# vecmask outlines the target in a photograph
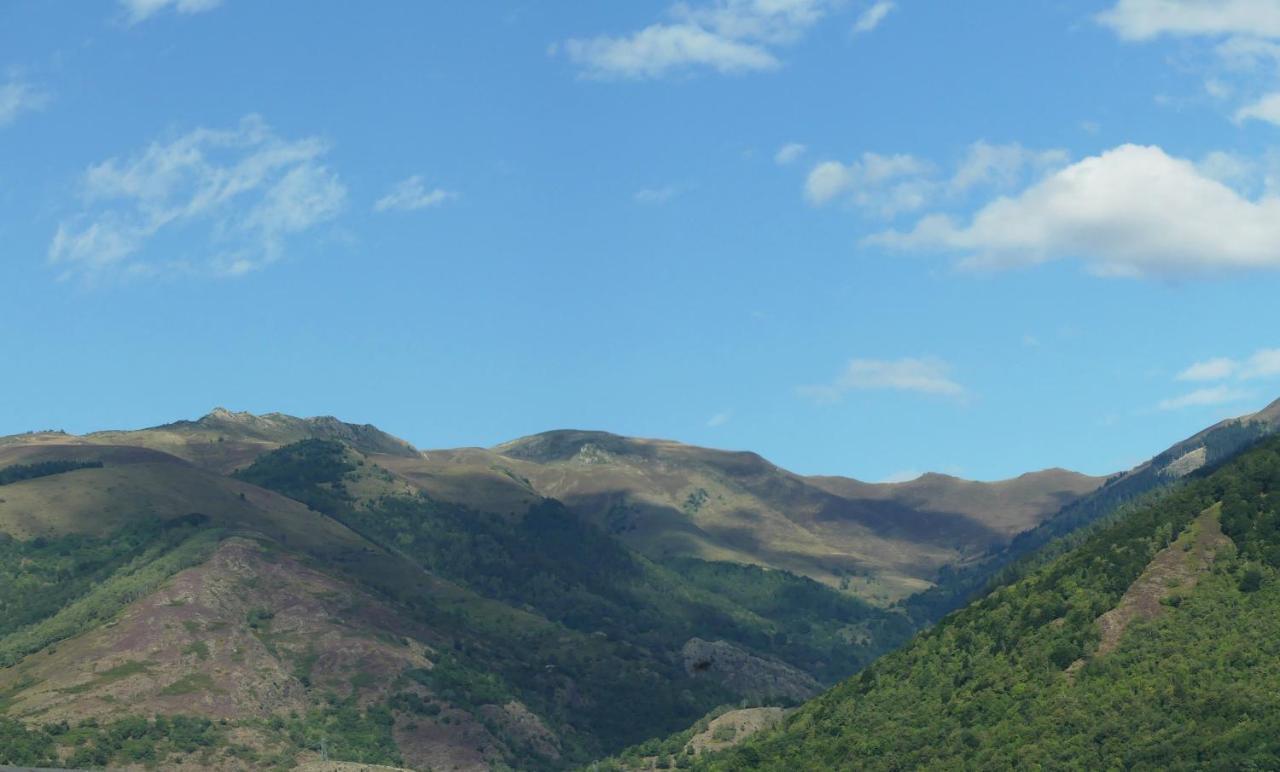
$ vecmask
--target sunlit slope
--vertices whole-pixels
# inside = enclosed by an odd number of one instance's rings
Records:
[[[709,769],[876,769],[1151,768],[1272,769],[1280,764],[1280,581],[1280,440],[1268,439],[1206,475],[1207,468],[1153,502],[1129,512],[1062,555],[950,617],[906,647],[806,705],[777,730],[747,741],[741,749],[705,759],[698,766]]]
[[[544,495],[556,497],[634,547],[655,558],[686,556],[743,562],[783,568],[884,602],[927,587],[939,566],[966,562],[1048,517],[1101,483],[1098,479],[1056,470],[1000,483],[976,483],[931,474],[906,484],[872,485],[844,478],[805,478],[775,466],[754,453],[711,450],[667,441],[631,439],[603,433],[566,431],[536,435],[496,447],[497,465],[505,466]]]
[[[806,478],[781,469],[752,453],[718,451],[666,441],[627,438],[600,432],[556,431],[525,438],[490,449],[469,448],[420,452],[408,443],[371,426],[347,424],[332,418],[295,418],[276,413],[259,416],[218,409],[199,419],[134,431],[100,432],[79,437],[54,433],[2,438],[0,446],[124,446],[157,450],[221,475],[245,468],[264,453],[303,439],[339,440],[397,475],[403,483],[434,497],[484,511],[518,514],[542,498],[555,498],[628,545],[657,560],[691,557],[784,569],[883,604],[929,587],[940,567],[963,565],[1006,543],[1014,535],[1041,522],[1099,484],[1101,480],[1055,469],[997,483],[978,483],[934,474],[901,484],[869,484],[838,477]]]

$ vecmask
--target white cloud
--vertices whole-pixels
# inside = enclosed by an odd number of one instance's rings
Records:
[[[706,422],[706,426],[710,428],[715,428],[720,427],[728,423],[733,418],[733,413],[730,409],[713,414]]]
[[[679,189],[673,185],[669,185],[656,188],[646,188],[636,191],[633,195],[633,199],[636,203],[644,205],[660,205],[666,203],[680,193]]]
[[[1232,153],[1221,151],[1214,151],[1209,153],[1196,164],[1198,171],[1205,176],[1237,189],[1248,187],[1258,178],[1259,169],[1257,164],[1251,160]]]
[[[860,34],[869,32],[877,28],[880,24],[897,5],[891,0],[879,0],[863,12],[854,23],[853,31]]]
[[[1195,363],[1178,374],[1175,379],[1182,381],[1221,381],[1233,378],[1240,381],[1268,378],[1280,377],[1280,348],[1275,349],[1259,349],[1247,358],[1241,360],[1225,357],[1218,357]]]
[[[924,473],[920,471],[912,469],[908,469],[892,473],[883,478],[880,482],[890,484],[896,484],[908,482],[915,480],[921,477]]]
[[[1257,100],[1238,109],[1235,114],[1235,120],[1240,123],[1249,120],[1260,120],[1280,126],[1280,92],[1265,95]]]
[[[1169,156],[1161,148],[1125,145],[1063,168],[1014,196],[999,197],[982,207],[966,225],[940,214],[925,216],[909,232],[887,231],[868,238],[867,242],[904,250],[943,250],[963,253],[962,268],[998,268],[1041,263],[1062,258],[1080,258],[1099,275],[1132,276],[1212,274],[1235,270],[1280,268],[1280,197],[1265,195],[1252,200],[1206,175],[1191,162]]]
[[[699,69],[709,69],[726,75],[774,69],[781,65],[771,48],[793,42],[825,15],[836,0],[716,0],[708,5],[694,6],[681,2],[668,9],[672,22],[653,24],[631,34],[619,36],[602,35],[585,39],[571,39],[552,49],[553,53],[562,49],[586,76],[597,78],[647,79]]]
[[[1021,181],[1028,169],[1041,173],[1046,170],[1065,165],[1068,160],[1066,151],[1058,149],[1039,151],[1027,149],[1018,143],[1000,145],[979,141],[972,144],[947,185],[952,192],[964,192],[981,184],[1004,188],[1012,187]]]
[[[831,383],[802,387],[798,390],[801,395],[819,402],[836,402],[851,390],[894,390],[949,397],[964,397],[965,389],[951,378],[951,366],[938,358],[905,358],[893,360],[853,359]]]
[[[48,94],[22,81],[13,79],[6,83],[0,84],[0,128],[12,123],[20,116],[25,113],[40,110],[48,103]]]
[[[842,197],[859,207],[889,217],[905,212],[920,209],[945,196],[962,196],[979,187],[1009,188],[1031,176],[1039,176],[1066,163],[1069,157],[1063,150],[1031,150],[1017,143],[999,144],[978,141],[969,146],[949,177],[941,175],[935,163],[906,154],[884,155],[868,152],[849,164],[825,160],[812,168],[806,181],[805,196],[812,205],[822,205]]]
[[[858,206],[879,211],[887,215],[919,208],[928,200],[936,183],[930,180],[932,164],[907,154],[885,155],[867,152],[858,159],[846,165],[836,161],[821,162],[812,168],[806,180],[805,194],[810,203],[816,206],[825,204],[840,196],[846,196]]]
[[[777,152],[774,157],[775,162],[779,165],[787,165],[799,159],[805,153],[807,149],[806,145],[799,143],[789,143],[782,146]]]
[[[1267,378],[1280,376],[1280,349],[1264,349],[1256,352],[1241,365],[1239,376],[1243,379]]]
[[[131,25],[145,20],[164,10],[171,9],[182,14],[194,14],[209,11],[219,6],[222,0],[120,0],[120,4],[123,8]]]
[[[439,187],[428,189],[423,176],[415,175],[397,183],[391,190],[374,204],[374,210],[379,212],[398,211],[414,211],[439,206],[458,197],[457,193]]]
[[[1280,0],[1119,0],[1116,5],[1097,16],[1100,22],[1110,27],[1121,37],[1128,40],[1147,40],[1164,35],[1179,36],[1207,35],[1212,36],[1241,35],[1257,37],[1280,37]]]
[[[1192,365],[1178,374],[1175,379],[1182,381],[1208,381],[1221,380],[1229,377],[1237,371],[1239,366],[1237,362],[1231,359],[1219,357],[1199,362]]]
[[[1252,397],[1250,393],[1228,386],[1216,386],[1198,389],[1182,395],[1160,401],[1157,405],[1157,409],[1164,411],[1170,411],[1196,407],[1216,406],[1240,401]]]
[[[81,211],[60,223],[49,248],[48,260],[62,270],[62,277],[93,281],[116,276],[143,276],[179,270],[237,276],[275,262],[284,255],[287,240],[336,217],[346,203],[346,188],[321,162],[329,147],[319,138],[284,140],[257,116],[250,115],[230,130],[198,129],[166,143],[155,143],[129,158],[113,158],[90,167],[81,179]]]

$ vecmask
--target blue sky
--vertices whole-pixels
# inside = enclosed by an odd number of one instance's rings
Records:
[[[200,415],[215,406],[371,421],[426,448],[489,444],[550,428],[581,427],[756,451],[795,471],[887,479],[935,469],[987,480],[1054,465],[1101,474],[1129,466],[1217,419],[1257,409],[1280,395],[1280,281],[1280,1],[1131,0],[941,3],[820,0],[690,0],[686,3],[387,3],[134,0],[64,4],[17,0],[0,5],[0,326],[6,376],[0,389],[0,433],[135,427]]]

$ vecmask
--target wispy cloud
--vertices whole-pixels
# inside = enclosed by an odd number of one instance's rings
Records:
[[[706,426],[710,428],[715,428],[723,426],[731,420],[733,416],[733,411],[729,410],[724,410],[713,415],[706,421]]]
[[[1242,401],[1251,397],[1251,393],[1234,387],[1224,385],[1198,389],[1182,395],[1160,401],[1157,405],[1157,409],[1163,411],[1171,411],[1197,407],[1204,407],[1217,406]]]
[[[1230,101],[1240,101],[1231,115],[1237,123],[1258,120],[1280,125],[1280,95],[1277,91],[1276,66],[1280,61],[1280,5],[1276,0],[1117,0],[1114,5],[1096,16],[1098,21],[1115,32],[1123,41],[1142,42],[1164,37],[1201,38],[1212,45],[1212,56],[1205,60],[1206,76],[1203,81],[1205,93],[1225,106]]]
[[[882,483],[893,484],[898,484],[912,481],[921,477],[924,473],[918,470],[912,469],[905,469],[889,474],[879,481]]]
[[[26,113],[40,110],[48,104],[49,98],[47,93],[36,87],[17,79],[12,79],[0,85],[0,128],[13,123],[17,118]]]
[[[637,203],[643,205],[660,205],[668,202],[680,193],[679,187],[674,185],[660,186],[662,187],[646,188],[640,189],[633,194],[633,200]]]
[[[891,0],[880,0],[872,5],[859,15],[853,26],[853,32],[860,34],[870,32],[877,28],[883,21],[896,7],[896,3]]]
[[[982,188],[1007,190],[1030,178],[1038,178],[1048,171],[1065,165],[1068,155],[1062,150],[1031,150],[1017,143],[997,144],[979,141],[971,144],[950,173],[944,173],[937,163],[908,154],[883,155],[869,151],[847,164],[830,160],[821,162],[812,167],[806,180],[805,196],[812,205],[819,206],[835,201],[847,201],[862,209],[888,217],[921,209],[940,200],[954,199]]]
[[[840,401],[851,390],[884,390],[910,392],[943,397],[959,398],[965,395],[965,389],[951,377],[951,366],[944,361],[933,357],[890,360],[860,359],[851,360],[840,374],[829,383],[802,387],[797,390],[800,395],[818,402],[827,403]]]
[[[1235,114],[1235,121],[1240,122],[1251,120],[1258,120],[1280,126],[1280,92],[1268,94],[1238,109]]]
[[[181,14],[193,14],[207,12],[221,5],[222,0],[119,0],[120,5],[123,9],[130,24],[135,24],[146,20],[163,11],[172,10]]]
[[[788,165],[799,159],[807,150],[806,145],[794,142],[783,145],[776,153],[774,157],[775,162],[779,165]]]
[[[735,74],[776,69],[781,63],[774,52],[777,47],[793,43],[831,11],[839,0],[715,0],[702,6],[679,2],[667,9],[671,21],[656,23],[630,34],[571,39],[553,48],[553,53],[563,50],[586,77],[608,79],[650,79],[699,70],[709,70],[724,74]]]
[[[1177,381],[1217,381],[1230,379],[1245,380],[1280,377],[1280,348],[1275,349],[1260,349],[1244,359],[1217,357],[1192,364],[1176,376]]]
[[[374,210],[379,212],[398,211],[413,211],[436,207],[458,198],[458,193],[437,187],[429,189],[423,177],[418,174],[396,183],[391,190],[374,204]]]
[[[1280,37],[1280,3],[1271,0],[1119,0],[1114,6],[1098,15],[1098,20],[1125,39],[1138,41],[1147,40],[1162,36],[1215,36],[1236,35],[1270,37]]]
[[[1159,147],[1124,145],[1060,169],[1013,196],[999,196],[979,209],[966,223],[944,214],[932,214],[919,220],[910,231],[885,231],[865,241],[899,250],[941,251],[965,255],[960,267],[975,269],[996,269],[1037,264],[1067,258],[1080,258],[1097,275],[1134,277],[1218,275],[1234,271],[1280,268],[1280,198],[1269,194],[1251,199],[1204,172],[1195,162],[1169,156]]]
[[[346,204],[346,188],[322,162],[329,149],[326,141],[313,137],[290,141],[279,136],[258,116],[250,115],[232,129],[198,129],[168,142],[157,142],[131,157],[109,159],[86,169],[81,182],[81,210],[60,223],[49,248],[48,261],[60,270],[61,276],[93,282],[111,278],[185,272],[237,277],[283,258],[288,241],[337,216]]]

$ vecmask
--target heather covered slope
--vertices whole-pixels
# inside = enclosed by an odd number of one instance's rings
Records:
[[[1021,577],[950,617],[906,647],[802,707],[776,731],[766,732],[733,751],[700,759],[695,766],[708,769],[754,769],[1161,768],[1270,769],[1280,765],[1280,740],[1274,732],[1280,708],[1280,439],[1269,439],[1207,474],[1202,471],[1151,502],[1132,509],[1060,556],[1023,568]]]

